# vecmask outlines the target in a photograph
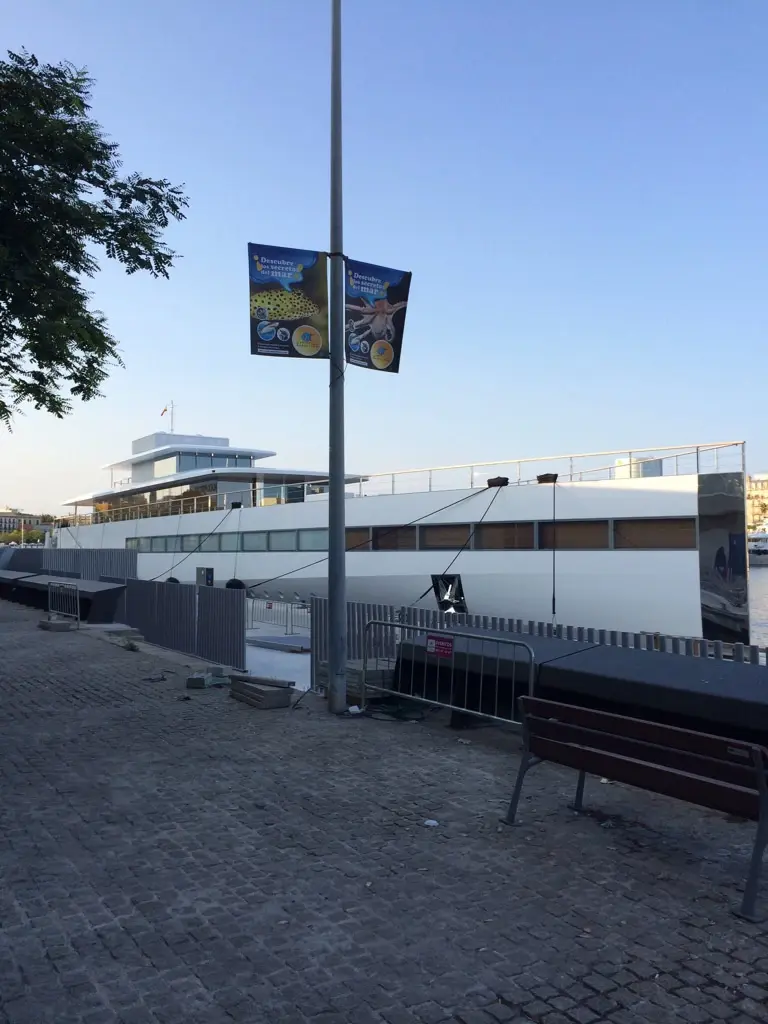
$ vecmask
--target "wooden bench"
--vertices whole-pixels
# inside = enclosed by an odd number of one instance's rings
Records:
[[[756,835],[739,915],[753,921],[764,850],[768,844],[768,750],[760,745],[523,695],[520,700],[524,740],[523,756],[505,822],[514,823],[525,775],[536,764],[547,761],[574,768],[579,772],[573,808],[582,811],[585,776],[589,773],[722,812],[758,822]]]

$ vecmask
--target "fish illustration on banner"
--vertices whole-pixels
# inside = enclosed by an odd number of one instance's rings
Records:
[[[248,243],[250,299],[251,353],[256,355],[329,358],[327,260],[324,253]]]
[[[395,373],[399,370],[404,326],[412,273],[395,270],[347,259],[345,275],[345,350],[347,362],[353,365]]]

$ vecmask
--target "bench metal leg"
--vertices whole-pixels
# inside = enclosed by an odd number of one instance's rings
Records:
[[[754,845],[741,906],[737,915],[751,921],[759,920],[755,910],[761,871],[764,852],[768,843],[768,788],[763,775],[763,783],[760,794],[760,811]]]
[[[514,824],[524,779],[528,770],[540,762],[539,758],[531,755],[529,751],[524,750],[521,760],[516,782],[506,817],[503,821],[507,824]]]
[[[572,806],[575,811],[581,812],[583,808],[583,797],[585,782],[585,771],[580,771],[578,778],[575,798]]]

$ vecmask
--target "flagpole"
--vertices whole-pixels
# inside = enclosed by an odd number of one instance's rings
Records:
[[[343,713],[347,709],[346,680],[347,637],[346,632],[345,524],[344,387],[345,356],[344,351],[344,276],[343,243],[341,28],[341,0],[331,0],[332,23],[331,70],[330,265],[329,328],[330,355],[329,422],[329,524],[328,589],[328,709],[335,714]]]

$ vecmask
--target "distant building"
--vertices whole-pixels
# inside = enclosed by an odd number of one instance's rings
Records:
[[[768,519],[768,473],[747,476],[747,527],[753,527]]]
[[[39,529],[41,524],[41,515],[25,513],[18,509],[8,508],[0,508],[0,533],[12,533],[20,530],[23,522],[24,530],[34,528]]]

